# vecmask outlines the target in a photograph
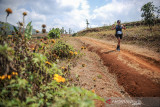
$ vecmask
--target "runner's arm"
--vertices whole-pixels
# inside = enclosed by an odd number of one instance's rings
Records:
[[[122,25],[122,29],[124,29],[125,31],[126,27],[125,25],[124,25]]]
[[[115,25],[113,23],[112,28],[112,30],[116,29]]]

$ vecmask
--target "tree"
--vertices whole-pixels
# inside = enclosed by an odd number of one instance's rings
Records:
[[[154,13],[155,9],[155,5],[154,7],[153,2],[148,2],[148,3],[142,6],[141,10],[142,12],[141,17],[143,17],[146,24],[149,25],[150,30],[151,30],[153,25],[154,25],[155,17]]]
[[[69,29],[69,33],[70,35],[72,31],[70,27]]]
[[[156,7],[157,16],[155,17],[158,19],[160,15],[160,6],[158,7]]]
[[[61,32],[61,34],[64,34],[64,30],[65,32],[64,27],[62,27]]]
[[[89,24],[88,19],[86,19],[87,28],[88,30],[88,26]]]
[[[60,38],[61,34],[61,30],[58,28],[51,28],[53,29],[49,31],[48,35],[52,38]]]

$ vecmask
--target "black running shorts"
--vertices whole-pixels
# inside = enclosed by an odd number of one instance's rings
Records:
[[[118,38],[122,39],[122,34],[115,34],[116,38]]]

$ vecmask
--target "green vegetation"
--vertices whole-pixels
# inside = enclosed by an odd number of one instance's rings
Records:
[[[60,38],[61,30],[58,28],[52,28],[54,29],[50,30],[48,34],[50,38]]]
[[[150,28],[154,25],[155,19],[156,18],[154,13],[156,8],[155,7],[153,4],[153,2],[148,2],[147,4],[143,5],[141,9],[142,13],[141,17],[142,16],[143,17],[146,24],[149,25],[150,29],[152,29]],[[157,12],[158,12],[158,11],[157,10]]]
[[[0,106],[5,106],[9,107],[16,106],[24,107],[29,106],[30,107],[54,106],[59,107],[64,106],[69,106],[94,107],[94,99],[105,101],[100,97],[94,93],[90,91],[76,87],[72,84],[68,82],[69,77],[70,73],[69,69],[64,70],[60,69],[57,64],[57,60],[63,60],[64,56],[66,59],[75,58],[79,54],[71,47],[73,46],[68,45],[60,40],[50,39],[45,38],[40,40],[34,39],[31,38],[32,34],[32,27],[30,22],[25,30],[24,34],[21,33],[21,30],[14,27],[15,33],[11,35],[7,35],[4,33],[0,32],[0,70],[1,68],[0,75]],[[5,29],[2,30],[5,32]]]
[[[1,33],[5,30],[1,30],[4,29],[5,29],[6,34],[9,35],[13,33],[11,32],[15,31],[14,28],[15,27],[17,29],[19,29],[19,27],[13,25],[7,22],[8,23],[1,22],[0,20],[0,29],[1,27],[0,31]],[[36,31],[33,27],[32,30],[32,34],[36,34]],[[6,25],[6,28],[3,27]],[[21,30],[21,32],[22,32],[22,31]]]
[[[121,42],[124,43],[138,45],[143,47],[148,48],[157,52],[160,52],[160,43],[159,45],[160,37],[159,29],[160,25],[158,24],[157,24],[152,27],[152,31],[151,32],[149,27],[145,25],[133,26],[128,26],[126,30],[123,30],[123,38]],[[110,28],[106,29],[105,29],[101,27],[99,28],[94,28],[87,30],[81,31],[76,34],[79,36],[85,36],[92,37],[98,39],[108,40],[111,41],[111,40],[116,42],[115,35],[114,37],[115,33],[115,30],[111,30]]]
[[[29,22],[25,30],[25,37],[27,38],[31,38],[32,34],[32,29],[31,22]]]
[[[53,54],[55,54],[61,58],[66,58],[64,57],[68,58],[66,57],[70,58],[77,55],[79,53],[75,52],[75,51],[72,46],[68,45],[65,43],[61,41],[57,41],[53,49],[52,50]]]
[[[77,33],[74,33],[72,36],[75,37],[73,36],[77,36]]]

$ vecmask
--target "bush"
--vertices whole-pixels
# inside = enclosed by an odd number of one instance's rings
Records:
[[[12,36],[14,40],[10,39],[7,40],[3,38],[7,35],[0,36],[0,70],[1,68],[0,77],[0,106],[5,107],[42,107],[57,106],[55,107],[62,106],[94,106],[93,99],[101,99],[95,94],[90,91],[86,90],[76,87],[71,86],[67,79],[69,72],[61,70],[57,66],[50,57],[53,53],[57,54],[60,58],[66,57],[70,57],[77,55],[77,54],[72,47],[61,41],[56,41],[53,39],[49,40],[47,39],[41,40],[42,44],[34,42],[36,46],[31,48],[29,42],[30,39],[23,40],[22,36],[16,34]],[[43,50],[42,54],[38,50]],[[6,42],[2,42],[3,39]],[[37,45],[40,44],[40,46]]]
[[[57,107],[93,107],[95,106],[94,103],[93,99],[103,100],[102,101],[104,100],[98,96],[94,93],[90,91],[83,89],[82,89],[78,87],[73,87],[67,88],[69,87],[65,87],[57,93],[59,94],[57,95],[60,95],[55,97],[56,103],[54,105]]]
[[[61,58],[65,58],[66,57],[70,58],[75,55],[77,54],[73,48],[73,47],[67,44],[62,41],[57,41],[55,45],[54,46],[53,50],[52,51],[53,54],[55,54]]]
[[[77,33],[74,33],[72,36],[75,37],[73,36],[77,36]]]
[[[61,35],[60,31],[61,32],[59,28],[54,29],[53,27],[53,29],[49,31],[48,35],[52,38],[60,38],[60,33]]]

